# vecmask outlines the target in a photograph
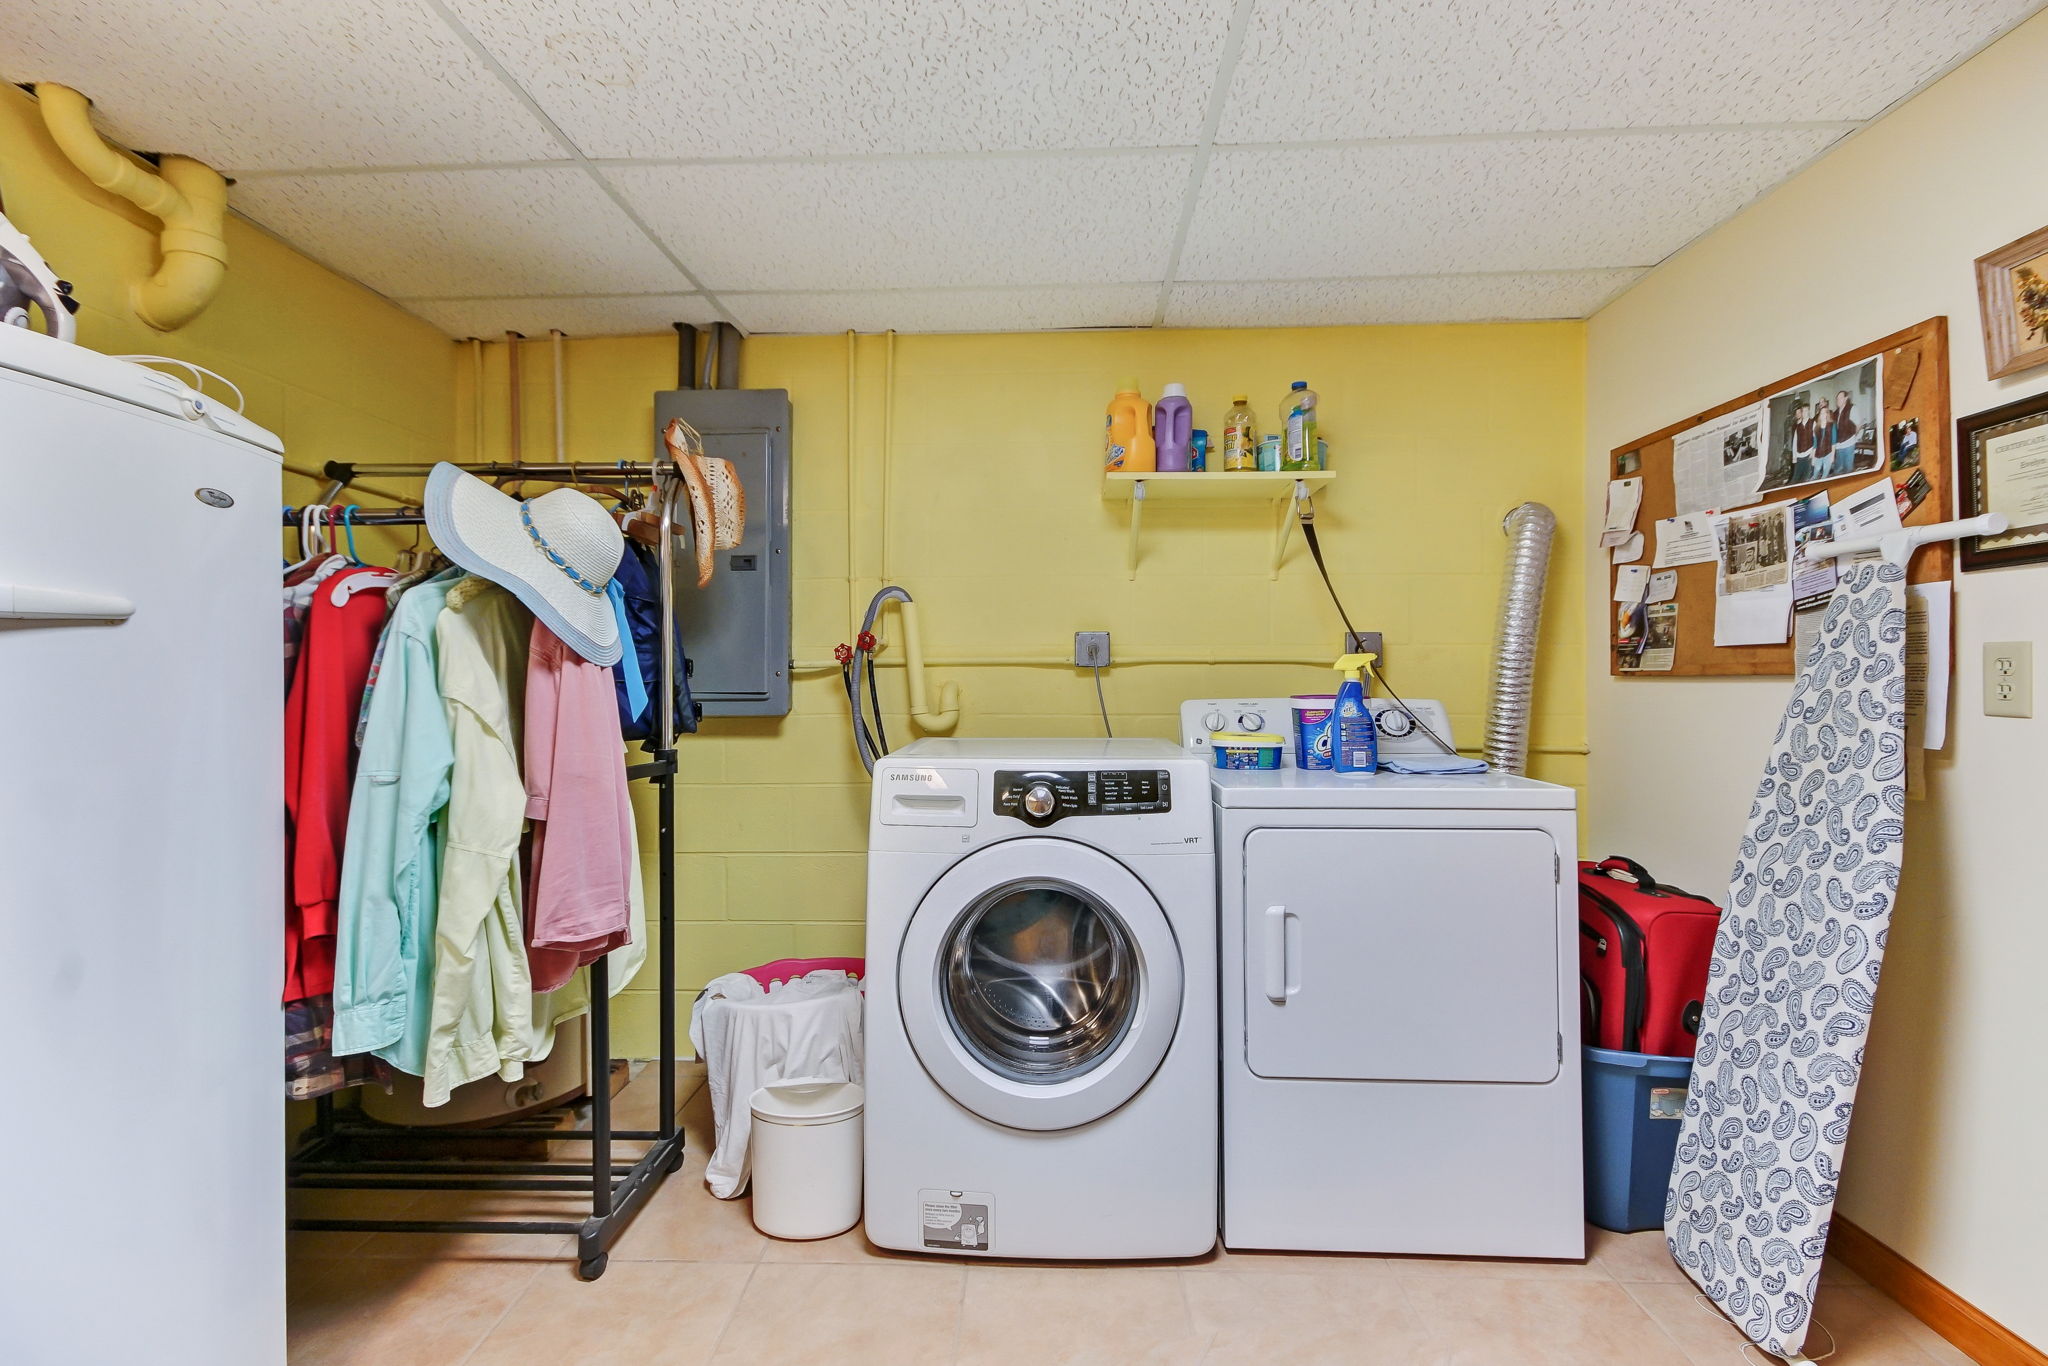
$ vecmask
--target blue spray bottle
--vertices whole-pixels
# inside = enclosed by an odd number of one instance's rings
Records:
[[[1333,769],[1340,773],[1375,773],[1378,768],[1376,727],[1368,703],[1365,679],[1372,671],[1378,655],[1369,652],[1343,655],[1332,667],[1344,675],[1337,695],[1332,726]]]

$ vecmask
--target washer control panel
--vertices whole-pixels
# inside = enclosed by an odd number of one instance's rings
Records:
[[[1110,816],[1164,812],[1172,810],[1171,776],[1168,770],[1134,769],[1046,770],[998,770],[995,776],[994,810],[997,815],[1014,817],[1042,827],[1071,816]]]

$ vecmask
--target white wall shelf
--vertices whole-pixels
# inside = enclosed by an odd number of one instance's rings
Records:
[[[1135,579],[1140,558],[1140,538],[1144,505],[1153,501],[1214,503],[1272,503],[1278,513],[1271,565],[1272,577],[1277,578],[1296,516],[1295,504],[1335,478],[1334,470],[1297,471],[1157,472],[1105,471],[1103,500],[1130,503],[1127,565],[1128,577]]]

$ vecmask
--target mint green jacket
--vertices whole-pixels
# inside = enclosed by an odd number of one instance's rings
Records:
[[[439,874],[454,755],[448,716],[437,678],[436,624],[459,570],[415,585],[400,597],[387,628],[390,635],[371,697],[349,814],[339,899],[334,998],[333,1053],[372,1053],[413,1076],[424,1073],[433,987]]]

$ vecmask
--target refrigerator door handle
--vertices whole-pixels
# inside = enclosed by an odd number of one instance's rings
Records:
[[[101,622],[116,624],[132,616],[135,608],[131,601],[117,596],[38,586],[0,582],[0,620]]]

